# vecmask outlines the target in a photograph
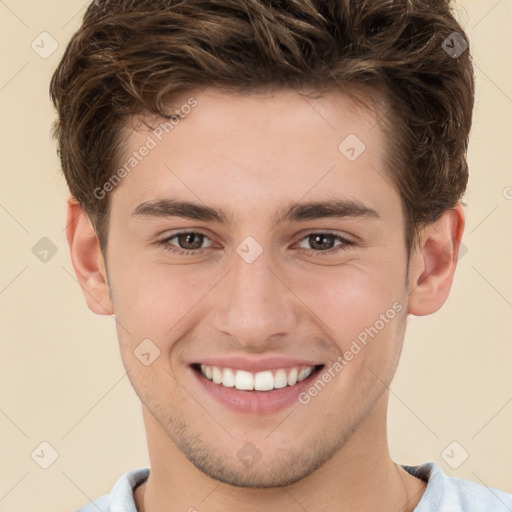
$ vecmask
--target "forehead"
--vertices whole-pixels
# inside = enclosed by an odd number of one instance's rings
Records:
[[[176,197],[217,204],[229,202],[234,210],[255,207],[277,206],[278,202],[294,202],[307,195],[308,200],[344,197],[357,200],[362,192],[377,205],[390,195],[396,195],[384,163],[385,136],[379,123],[380,108],[377,102],[368,102],[366,106],[357,103],[340,91],[325,93],[319,97],[300,94],[293,90],[279,90],[267,93],[239,94],[207,89],[183,94],[170,104],[169,113],[177,113],[172,123],[157,117],[140,117],[135,119],[130,129],[125,150],[125,162],[145,146],[152,147],[130,170],[114,192],[114,200],[118,194],[127,207],[135,207],[143,201]]]

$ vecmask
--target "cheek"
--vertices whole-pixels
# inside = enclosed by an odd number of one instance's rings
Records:
[[[169,312],[175,311],[175,306],[180,306],[179,297],[185,298],[191,292],[191,285],[187,283],[186,272],[180,272],[178,266],[170,266],[146,261],[142,258],[132,257],[134,258],[120,258],[112,275],[112,279],[115,291],[115,301],[116,313],[127,321],[135,324],[139,323],[153,325],[157,319],[162,320],[167,317],[160,314],[164,311]],[[172,320],[167,316],[168,321]]]
[[[191,326],[188,319],[195,318],[202,305],[201,299],[208,295],[222,276],[222,269],[217,272],[211,269],[195,270],[193,265],[168,265],[161,262],[133,261],[121,262],[112,278],[115,290],[114,305],[116,317],[122,328],[118,328],[119,335],[125,339],[125,350],[129,344],[134,347],[146,339],[152,340],[159,348],[162,354],[168,353]],[[137,272],[131,271],[135,267]]]
[[[290,286],[316,318],[321,328],[325,329],[326,335],[334,339],[341,351],[347,350],[354,339],[368,328],[378,322],[379,330],[389,331],[388,326],[394,323],[397,311],[402,309],[405,289],[405,278],[397,269],[383,268],[383,264],[348,264],[337,267],[317,267],[316,271],[304,272],[289,280]],[[382,328],[381,314],[387,319],[386,328]]]
[[[193,317],[202,308],[201,299],[209,295],[207,303],[217,293],[221,293],[226,266],[207,262],[171,264],[165,263],[165,257],[149,259],[132,247],[124,256],[119,253],[112,254],[113,265],[111,278],[114,291],[114,305],[116,317],[128,333],[134,344],[148,338],[159,343],[163,351],[168,351],[173,340],[179,339],[181,330],[186,328],[186,316]],[[351,341],[367,328],[374,324],[403,294],[405,286],[404,278],[405,258],[403,262],[400,254],[390,255],[390,247],[383,247],[371,253],[386,254],[385,258],[373,256],[350,260],[338,265],[304,264],[294,267],[281,267],[281,277],[300,301],[303,314],[325,331],[325,335],[335,341],[341,352],[349,348]],[[290,298],[290,307],[297,306],[297,298]],[[288,297],[290,292],[283,291],[283,298]],[[209,306],[215,307],[215,300]]]

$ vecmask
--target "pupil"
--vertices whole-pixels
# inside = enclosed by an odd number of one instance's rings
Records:
[[[192,250],[200,248],[202,244],[202,239],[203,235],[194,233],[187,233],[179,236],[179,243],[182,248],[187,248]],[[310,235],[310,242],[312,246],[323,250],[332,248],[333,237],[330,235]],[[182,247],[188,244],[192,245],[192,247]]]
[[[319,244],[317,244],[321,246],[317,248],[323,249],[323,250],[332,248],[332,236],[330,235],[323,235],[319,234],[321,235],[312,235],[312,241],[311,245],[314,247],[317,243],[318,240],[320,240]],[[330,241],[331,243],[328,242]]]
[[[178,239],[180,247],[193,250],[201,247],[202,241],[202,235],[194,233],[187,233],[180,235]],[[192,247],[183,247],[183,246],[191,243]],[[194,239],[196,240],[194,246]]]

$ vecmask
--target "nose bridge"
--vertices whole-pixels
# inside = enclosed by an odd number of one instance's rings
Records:
[[[285,284],[286,280],[283,276],[279,276],[279,271],[273,263],[269,254],[262,252],[253,259],[246,256],[255,249],[242,243],[237,249],[237,253],[233,254],[232,269],[222,284],[215,299],[215,327],[219,330],[234,337],[242,345],[261,345],[272,336],[279,334],[288,334],[293,330],[298,319],[296,303],[293,299],[293,294]]]

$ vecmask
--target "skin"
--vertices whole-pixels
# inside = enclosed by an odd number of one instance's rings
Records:
[[[268,94],[238,95],[207,89],[188,94],[178,106],[192,95],[199,104],[110,192],[111,210],[107,252],[102,255],[96,235],[85,213],[73,199],[69,200],[67,234],[73,265],[90,309],[99,314],[115,315],[121,355],[132,384],[141,401],[151,464],[150,478],[135,494],[138,511],[155,512],[196,509],[203,511],[304,511],[347,510],[412,511],[420,500],[426,485],[392,462],[388,449],[386,419],[390,385],[399,360],[408,314],[425,315],[436,312],[447,299],[456,266],[458,249],[464,226],[464,213],[460,203],[424,229],[407,267],[402,205],[384,164],[385,137],[373,112],[355,104],[341,92],[332,92],[314,100],[284,89]],[[396,302],[404,307],[308,405],[297,403],[274,414],[258,415],[235,412],[207,396],[188,365],[204,357],[228,355],[301,357],[324,363],[328,369],[364,328],[374,324]],[[275,224],[273,218],[283,207],[294,201],[317,201],[335,198],[357,200],[378,211],[379,218],[324,218]],[[130,213],[143,201],[173,198],[224,209],[234,217],[229,224],[172,217],[137,218]],[[182,256],[169,253],[160,242],[177,231],[192,228],[205,236],[200,255]],[[328,230],[355,243],[336,253],[322,255],[307,235]],[[352,163],[337,148],[350,132],[363,141],[367,149]],[[236,247],[249,235],[263,247],[263,253],[250,265],[236,253]],[[134,356],[134,349],[147,338],[157,345],[161,355],[146,367]],[[136,119],[128,140],[127,154],[141,147],[151,131]],[[262,458],[248,469],[236,455],[248,441],[256,446]],[[328,240],[335,249],[341,242],[334,237]],[[179,249],[178,238],[166,243]]]

